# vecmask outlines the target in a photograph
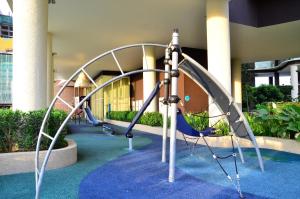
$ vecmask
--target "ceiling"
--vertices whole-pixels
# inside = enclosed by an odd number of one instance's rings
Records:
[[[134,0],[120,1],[88,0],[90,1],[74,0],[70,1],[66,0],[57,0],[55,4],[49,4],[49,22],[48,29],[53,35],[53,51],[57,53],[54,57],[55,79],[66,79],[77,69],[87,61],[104,52],[123,45],[135,43],[145,43],[149,42],[166,44],[169,43],[171,34],[174,28],[179,28],[180,34],[180,42],[181,46],[195,48],[206,49],[206,45],[205,0],[167,0],[161,1],[157,0],[147,1]],[[231,37],[232,57],[239,58],[244,62],[292,57],[300,56],[300,21],[296,21],[283,24],[258,28],[232,23],[230,25]],[[116,54],[122,66],[124,65],[124,70],[130,70],[141,66],[142,62],[141,56],[143,51],[137,50],[128,50],[124,55]],[[111,57],[108,57],[100,63],[94,64],[89,71],[92,77],[102,70],[117,70],[116,65]],[[157,51],[158,57],[163,55],[163,51]]]

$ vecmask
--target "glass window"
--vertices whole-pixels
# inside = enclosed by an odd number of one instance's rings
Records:
[[[12,73],[12,55],[10,54],[0,54],[0,104],[11,104],[12,102],[11,95],[11,91]]]

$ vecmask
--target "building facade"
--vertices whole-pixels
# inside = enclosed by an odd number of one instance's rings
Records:
[[[9,107],[12,105],[12,101],[11,88],[13,64],[12,63],[12,44],[13,30],[12,17],[10,16],[0,15],[0,107]]]

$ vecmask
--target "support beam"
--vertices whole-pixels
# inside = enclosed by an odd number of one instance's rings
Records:
[[[13,57],[13,72],[12,95],[13,110],[30,111],[45,108],[47,103],[47,40],[48,18],[48,1],[34,0],[14,0],[13,4],[14,16],[13,24],[14,28]]]
[[[230,38],[229,15],[229,0],[207,0],[206,8],[207,22],[206,20],[207,30],[207,39],[208,61],[208,71],[213,74],[216,79],[218,79],[225,89],[231,94],[231,66],[230,43]],[[211,116],[220,114],[218,107],[214,105],[209,106],[209,115]],[[215,120],[210,120],[211,125],[217,119],[213,119]],[[213,101],[210,97],[209,99],[209,105]]]
[[[241,71],[241,60],[237,59],[233,59],[232,64],[232,93],[235,101],[241,110],[242,110],[242,88]]]
[[[274,72],[275,84],[275,86],[279,86],[280,79],[279,81],[279,79],[280,77],[278,72]]]
[[[269,76],[269,85],[273,85],[273,76]]]
[[[298,71],[297,73],[298,69],[298,66],[297,65],[294,65],[290,66],[291,82],[292,88],[291,93],[292,101],[298,101]]]
[[[53,59],[52,42],[52,34],[50,33],[48,33],[47,38],[47,105],[48,107],[53,99],[54,93],[54,76]]]
[[[144,102],[147,100],[152,91],[155,87],[156,81],[156,73],[154,72],[146,72],[148,73],[143,73],[143,96]],[[154,47],[150,46],[145,46],[143,51],[143,69],[156,69],[156,61]],[[146,110],[148,112],[154,112],[158,111],[157,97],[155,97],[150,104]]]

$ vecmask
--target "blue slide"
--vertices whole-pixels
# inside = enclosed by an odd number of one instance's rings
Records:
[[[96,119],[93,115],[89,107],[88,107],[84,108],[89,124],[90,123],[94,125],[92,126],[101,126],[105,123],[101,121]]]
[[[132,138],[133,136],[131,132],[133,128],[143,114],[146,109],[149,105],[153,99],[158,93],[160,89],[160,82],[161,81],[157,82],[154,89],[150,94],[148,98],[144,103],[140,110],[134,118],[129,126],[126,131],[125,134],[127,138]]]
[[[177,116],[177,130],[181,131],[182,133],[187,135],[196,137],[200,137],[200,134],[204,135],[202,136],[206,136],[213,135],[214,134],[215,128],[213,128],[209,127],[201,131],[198,131],[193,128],[190,124],[188,124],[183,115],[181,110],[178,107]]]

